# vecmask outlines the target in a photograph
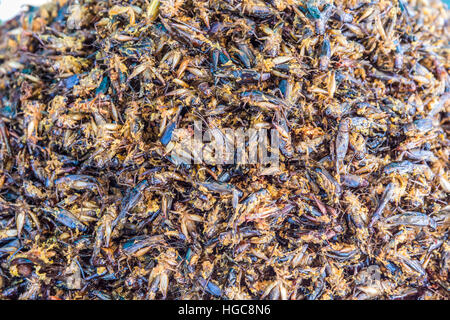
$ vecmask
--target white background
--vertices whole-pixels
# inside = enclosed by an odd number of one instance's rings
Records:
[[[10,19],[21,12],[22,8],[21,7],[28,4],[29,5],[38,6],[43,4],[47,2],[49,2],[49,0],[0,0],[0,23]]]

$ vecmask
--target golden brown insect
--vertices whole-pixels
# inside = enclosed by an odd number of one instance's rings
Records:
[[[102,299],[107,300],[180,299],[448,299],[450,254],[448,243],[450,174],[449,113],[450,100],[448,10],[439,0],[360,1],[164,0],[103,1],[53,0],[43,6],[24,8],[22,15],[0,24],[0,299]]]

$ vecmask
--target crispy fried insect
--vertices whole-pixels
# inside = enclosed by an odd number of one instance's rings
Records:
[[[450,65],[448,8],[438,0],[419,1],[217,0],[54,0],[40,7],[28,7],[18,16],[0,24],[0,299],[99,299],[103,300],[184,299],[449,299],[450,247],[448,243],[450,175],[449,157]]]

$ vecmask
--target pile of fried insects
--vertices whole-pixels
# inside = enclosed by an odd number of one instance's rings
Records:
[[[0,299],[449,299],[449,194],[450,30],[448,9],[441,1],[425,0],[367,1],[363,0],[56,0],[40,7],[27,7],[20,15],[0,25]],[[203,132],[209,129],[267,128],[280,133],[278,168],[258,164],[180,163],[170,152],[177,144],[174,131],[193,133],[195,122],[201,122]]]

